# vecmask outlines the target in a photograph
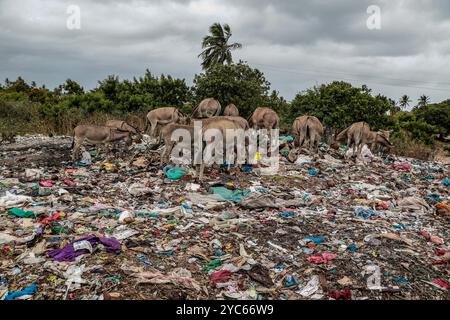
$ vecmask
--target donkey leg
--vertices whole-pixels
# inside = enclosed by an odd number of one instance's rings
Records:
[[[77,158],[79,154],[80,146],[81,148],[81,143],[79,141],[75,141],[74,147],[72,155],[72,159],[74,162]]]
[[[156,122],[158,121],[154,121],[154,120],[150,122],[151,128],[150,136],[153,138],[155,137],[155,132],[157,128],[158,123]]]
[[[203,161],[200,165],[199,176],[199,180],[202,181],[203,179],[205,165]]]
[[[311,136],[309,140],[309,144],[308,148],[312,154],[315,150],[315,137],[313,136]]]

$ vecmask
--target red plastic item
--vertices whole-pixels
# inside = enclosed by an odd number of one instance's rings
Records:
[[[334,254],[328,253],[324,253],[320,256],[311,256],[307,258],[307,261],[311,263],[313,263],[322,264],[334,259],[337,256]]]
[[[54,182],[49,180],[43,180],[39,182],[39,186],[44,187],[52,187],[54,184]]]
[[[351,300],[352,296],[352,293],[350,289],[347,287],[340,291],[333,291],[329,293],[329,296],[337,300]]]
[[[68,179],[64,179],[66,180],[63,180],[63,183],[70,186],[70,185],[74,185],[76,183],[73,181]]]
[[[51,221],[58,219],[60,216],[61,215],[57,212],[55,212],[52,216],[48,217],[45,218],[40,221],[40,223],[44,225],[45,224]]]
[[[210,279],[212,284],[215,285],[217,284],[215,283],[220,283],[225,282],[230,278],[232,273],[228,270],[220,270],[222,271],[215,272],[211,274]]]
[[[397,164],[393,166],[395,168],[393,169],[398,169],[403,170],[410,171],[412,168],[411,164],[404,162],[406,163],[403,163]]]
[[[448,290],[450,287],[450,285],[443,281],[439,279],[434,279],[432,282],[439,285],[440,286]]]

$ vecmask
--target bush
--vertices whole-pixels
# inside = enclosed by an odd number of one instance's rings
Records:
[[[425,160],[433,160],[435,152],[435,149],[421,141],[418,140],[412,137],[410,133],[404,130],[399,131],[394,133],[391,139],[390,139],[394,146],[391,150],[392,153],[401,156],[410,157]]]
[[[329,84],[325,84],[309,89],[305,92],[298,93],[293,100],[291,104],[291,111],[289,121],[292,123],[295,118],[300,115],[312,115],[319,118],[325,126],[342,129],[357,121],[366,121],[374,129],[385,128],[388,123],[387,111],[391,110],[391,103],[388,98],[379,95],[375,96],[371,96],[371,90],[364,86],[360,88],[354,87],[349,83],[336,81]]]
[[[102,110],[109,112],[117,111],[121,113],[127,112],[146,111],[162,106],[170,106],[181,107],[191,99],[190,89],[186,84],[184,79],[176,79],[169,76],[161,75],[159,78],[152,75],[148,69],[144,76],[132,81],[126,80],[122,82],[115,76],[109,76],[104,80],[99,82],[99,86],[95,89],[95,93],[101,94],[108,103],[102,106],[108,110]]]
[[[212,97],[218,100],[221,104],[222,108],[231,103],[235,104],[239,110],[242,117],[249,117],[255,108],[264,105],[271,84],[266,80],[262,72],[257,69],[253,69],[242,61],[236,64],[224,65],[218,64],[199,75],[195,75],[193,91],[193,100],[195,106],[199,104],[204,98]]]
[[[417,119],[421,120],[426,123],[435,127],[435,132],[440,134],[443,136],[450,134],[450,100],[447,100],[440,103],[427,105],[414,108],[413,113]]]
[[[411,139],[415,140],[420,141],[428,145],[433,145],[434,141],[435,134],[439,131],[437,127],[430,124],[421,119],[417,119],[416,115],[411,112],[398,112],[394,117],[395,121],[394,130],[394,137],[397,133],[399,136],[404,132],[408,132]]]
[[[19,134],[23,134],[31,132],[45,132],[45,127],[43,122],[39,116],[39,104],[34,103],[27,100],[18,99],[6,100],[3,95],[0,99],[0,134],[4,137],[11,137]]]
[[[152,109],[165,106],[175,106],[188,115],[203,98],[213,97],[219,100],[223,107],[230,103],[237,104],[243,117],[248,117],[258,106],[266,106],[275,110],[280,116],[280,126],[282,130],[290,131],[292,123],[297,116],[307,114],[317,116],[325,125],[328,139],[334,129],[341,129],[357,121],[367,121],[373,129],[394,129],[391,140],[395,144],[394,153],[427,158],[434,146],[435,134],[446,135],[450,133],[450,100],[414,108],[412,112],[399,112],[393,100],[381,95],[374,96],[368,86],[355,87],[345,82],[334,82],[315,87],[297,94],[290,104],[276,91],[269,93],[270,85],[261,71],[250,67],[247,63],[241,61],[236,64],[215,66],[201,74],[195,76],[193,88],[187,86],[184,79],[178,79],[163,75],[156,77],[147,70],[142,77],[122,81],[116,76],[110,76],[99,82],[98,87],[87,92],[77,83],[70,79],[52,91],[43,87],[37,87],[34,82],[30,85],[20,78],[12,82],[6,81],[4,85],[0,85],[0,134],[4,137],[11,137],[17,134],[38,133],[70,134],[77,124],[103,124],[107,119],[114,118],[128,121],[143,129],[146,113]]]

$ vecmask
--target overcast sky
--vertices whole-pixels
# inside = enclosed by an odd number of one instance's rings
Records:
[[[109,74],[119,75],[122,79],[142,75],[147,67],[155,74],[163,73],[186,79],[191,85],[194,74],[201,71],[198,55],[201,50],[201,40],[213,22],[229,23],[233,32],[231,40],[243,43],[243,48],[234,52],[234,61],[241,59],[263,71],[274,88],[289,100],[298,92],[319,84],[336,80],[346,80],[358,86],[365,83],[376,92],[397,99],[403,94],[409,94],[415,103],[419,95],[426,94],[435,102],[450,98],[450,0],[314,0],[309,1],[293,0],[161,0],[143,1],[121,0],[0,0],[0,78],[16,79],[19,74],[29,81],[34,80],[51,88],[71,77],[89,90]],[[67,9],[69,5],[78,5],[81,11],[81,29],[69,30],[66,24],[68,18]],[[366,9],[371,5],[377,5],[381,10],[381,29],[369,30],[365,22],[370,16]]]

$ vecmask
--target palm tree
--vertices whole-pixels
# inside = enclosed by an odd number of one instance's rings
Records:
[[[409,105],[410,102],[413,102],[409,99],[411,98],[407,95],[403,95],[400,99],[399,101],[399,105],[400,105],[402,109],[406,109]]]
[[[423,95],[418,99],[418,106],[425,106],[429,104],[430,100],[429,96]]]
[[[242,44],[238,43],[228,44],[228,40],[232,35],[230,27],[227,23],[222,26],[220,23],[214,23],[209,29],[210,35],[204,36],[202,43],[202,47],[204,50],[198,55],[203,59],[202,66],[203,69],[206,70],[210,68],[216,64],[223,64],[225,61],[228,65],[232,63],[232,57],[231,50],[242,48]]]

